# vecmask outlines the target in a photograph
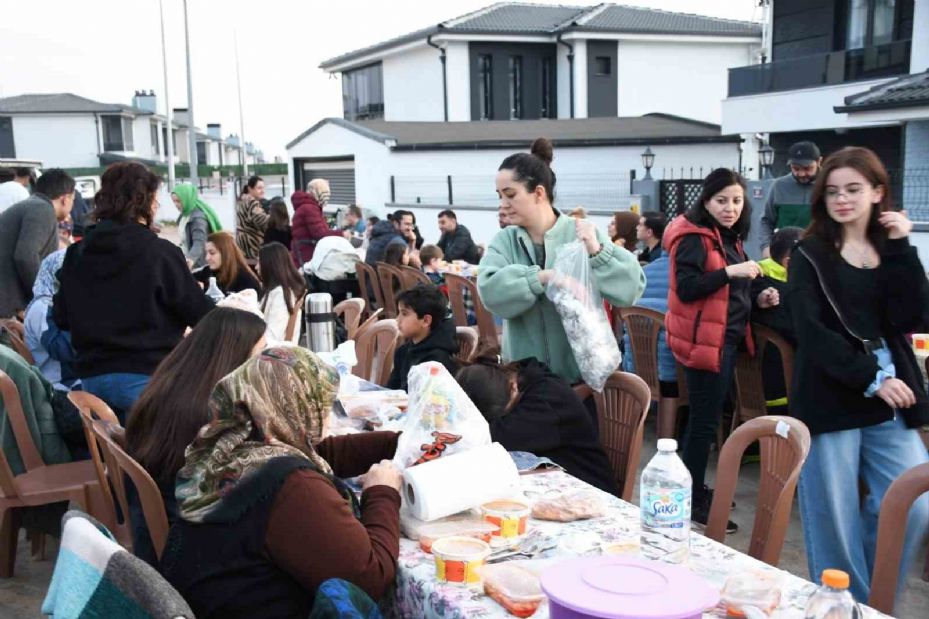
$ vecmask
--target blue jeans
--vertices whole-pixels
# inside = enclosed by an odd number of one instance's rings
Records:
[[[149,382],[151,377],[143,374],[121,373],[112,373],[82,379],[83,390],[97,396],[109,405],[117,415],[121,424],[125,426],[126,416],[133,405]]]
[[[823,569],[836,568],[847,572],[850,577],[850,590],[858,602],[867,603],[874,561],[880,503],[890,484],[906,470],[929,460],[926,449],[916,431],[907,429],[899,415],[892,420],[870,427],[819,434],[813,437],[809,456],[801,472],[798,495],[811,580],[818,583]],[[924,494],[914,504],[909,514],[898,586],[905,584],[907,569],[929,525],[929,495]],[[869,493],[862,505],[858,489],[859,477],[866,483]]]

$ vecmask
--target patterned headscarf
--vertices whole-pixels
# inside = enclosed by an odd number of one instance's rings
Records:
[[[331,477],[331,467],[311,446],[322,438],[324,424],[338,389],[338,374],[308,350],[297,347],[268,348],[222,379],[213,390],[210,402],[210,422],[202,428],[186,452],[186,463],[177,475],[176,494],[181,517],[190,522],[205,522],[237,484],[260,469],[272,458],[292,456],[309,460],[320,473]]]
[[[33,287],[33,298],[30,302],[29,306],[41,299],[50,300],[58,290],[59,284],[57,277],[57,273],[61,268],[65,257],[66,249],[60,249],[50,254],[42,260]],[[28,306],[25,313],[28,313],[29,308]]]
[[[324,208],[328,204],[331,195],[329,183],[324,179],[312,179],[307,187],[307,191],[316,201],[320,208]]]

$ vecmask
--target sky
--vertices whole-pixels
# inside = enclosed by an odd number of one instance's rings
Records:
[[[205,130],[207,123],[221,123],[223,135],[239,132],[239,108],[237,99],[234,42],[238,38],[245,136],[272,160],[275,155],[284,156],[286,143],[323,118],[342,115],[340,80],[317,68],[321,61],[492,5],[492,0],[337,0],[188,0],[195,125]],[[155,90],[162,112],[164,104],[164,74],[158,0],[30,0],[27,12],[12,11],[13,0],[0,0],[6,17],[0,22],[0,97],[31,93],[69,92],[102,102],[130,104],[135,90]],[[164,0],[169,96],[173,108],[188,107],[183,0]],[[745,20],[760,19],[757,0],[624,0],[619,4]],[[534,0],[538,4],[597,5],[593,2]]]

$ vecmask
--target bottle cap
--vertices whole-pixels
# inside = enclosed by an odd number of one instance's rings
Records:
[[[849,576],[846,572],[836,569],[827,569],[822,572],[821,578],[823,585],[838,589],[847,589],[849,586]]]
[[[658,440],[657,447],[660,452],[676,452],[678,447],[676,439],[663,438]]]

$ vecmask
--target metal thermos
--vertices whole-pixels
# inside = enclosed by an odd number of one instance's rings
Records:
[[[314,352],[330,352],[335,349],[335,315],[333,311],[332,295],[328,293],[311,293],[306,296],[304,312],[305,317],[308,348]]]

